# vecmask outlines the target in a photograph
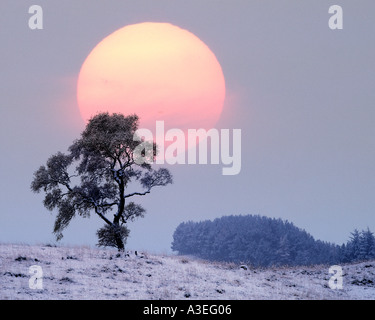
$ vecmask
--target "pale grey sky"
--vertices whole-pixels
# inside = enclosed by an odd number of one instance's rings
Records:
[[[130,1],[116,0],[104,1],[84,0],[46,1],[2,0],[0,4],[0,109],[1,133],[0,242],[51,243],[55,240],[52,234],[54,216],[42,206],[43,196],[31,193],[30,188],[33,172],[58,150],[64,152],[84,128],[76,101],[76,81],[81,65],[95,45],[112,32],[126,25],[146,21],[171,23],[192,32],[208,45],[222,66],[226,82],[227,94],[223,114],[216,128],[242,129],[242,170],[238,176],[221,176],[221,165],[177,165],[168,167],[174,176],[174,184],[138,199],[148,211],[146,217],[130,224],[131,232],[127,247],[169,253],[174,228],[182,221],[211,219],[229,214],[257,214],[289,220],[319,239],[340,244],[345,242],[353,229],[370,227],[375,232],[375,82],[374,1],[279,1],[178,1]],[[77,218],[64,233],[63,244],[96,244],[95,231],[103,223],[93,215],[90,220]],[[328,7],[334,4],[343,6],[344,30],[330,30]],[[29,30],[29,6],[37,4],[43,8],[44,30]]]

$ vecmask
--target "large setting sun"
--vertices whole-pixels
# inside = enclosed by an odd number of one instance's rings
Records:
[[[153,130],[156,120],[163,120],[166,128],[178,128],[184,130],[188,128],[200,128],[209,129],[213,127],[219,118],[223,107],[225,96],[225,81],[221,67],[216,57],[206,44],[190,32],[168,23],[158,23],[147,22],[126,26],[116,31],[105,38],[93,49],[84,62],[80,71],[77,88],[77,96],[79,108],[82,116],[86,122],[93,116],[100,112],[119,113],[126,115],[136,113],[140,118],[140,127]]]

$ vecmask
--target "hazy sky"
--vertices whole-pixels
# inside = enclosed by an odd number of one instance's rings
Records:
[[[168,165],[174,177],[174,185],[154,190],[149,196],[137,199],[147,210],[146,217],[130,224],[131,232],[127,248],[169,252],[174,230],[180,222],[190,220],[198,221],[233,214],[257,214],[289,220],[319,239],[340,244],[347,241],[350,231],[369,227],[375,232],[375,40],[375,1],[296,1],[264,0],[228,1],[164,1],[84,0],[45,1],[1,0],[0,7],[0,108],[1,133],[0,242],[54,243],[52,232],[55,214],[47,211],[42,205],[43,195],[32,194],[30,188],[33,172],[57,151],[65,152],[74,139],[78,138],[84,127],[76,101],[76,82],[81,65],[94,46],[112,32],[126,25],[147,21],[172,23],[193,33],[206,43],[215,54],[222,67],[226,83],[227,94],[223,114],[216,128],[242,129],[242,170],[238,176],[221,176],[221,165]],[[103,222],[93,214],[90,219],[75,218],[64,234],[62,244],[94,245],[97,241],[95,233]],[[328,8],[334,4],[342,6],[344,22],[342,30],[330,30]],[[37,4],[43,8],[43,30],[29,30],[29,6]]]

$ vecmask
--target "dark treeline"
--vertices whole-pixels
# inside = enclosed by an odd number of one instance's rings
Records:
[[[340,246],[332,243],[316,240],[304,230],[297,227],[290,222],[279,219],[264,217],[256,215],[225,216],[211,221],[191,222],[182,222],[176,229],[173,236],[172,249],[182,255],[192,255],[209,260],[244,263],[257,267],[278,266],[286,265],[290,266],[320,264],[334,264],[375,259],[375,239],[373,234],[369,229],[361,231],[355,230],[351,234],[347,243]]]

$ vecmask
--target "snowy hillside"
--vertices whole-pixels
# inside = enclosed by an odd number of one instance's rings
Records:
[[[118,255],[117,251],[83,247],[55,247],[1,244],[0,249],[0,299],[177,299],[181,300],[188,299],[200,300],[213,299],[375,299],[375,261],[347,265],[343,265],[343,289],[333,291],[329,286],[329,266],[257,269],[245,268],[238,265],[213,263],[180,256],[154,255],[132,252]],[[29,268],[34,265],[40,267],[43,273],[42,289],[32,289],[28,286],[32,275]]]

